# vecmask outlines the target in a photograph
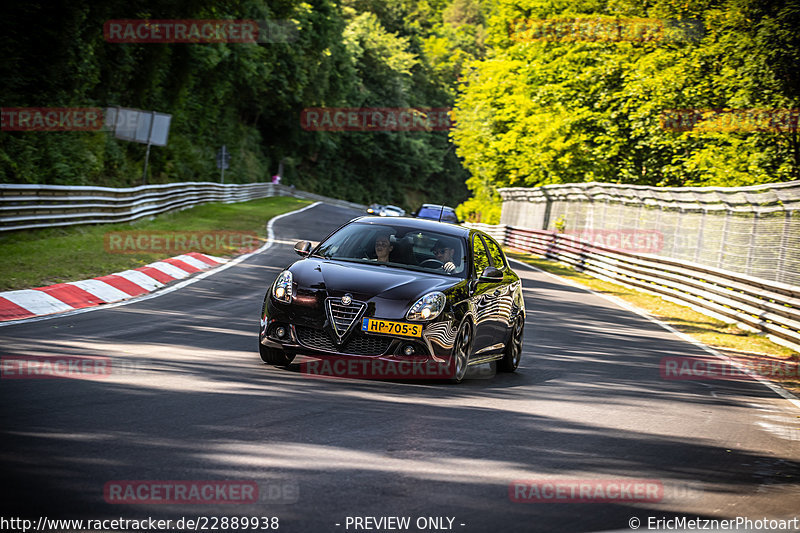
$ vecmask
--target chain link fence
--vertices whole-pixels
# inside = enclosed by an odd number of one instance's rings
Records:
[[[503,199],[501,225],[540,230],[556,230],[569,234],[602,236],[602,231],[632,234],[655,234],[659,236],[657,249],[648,248],[647,253],[800,287],[800,181],[734,188],[699,187],[672,188],[594,183],[552,185],[535,188],[504,188],[499,191]]]

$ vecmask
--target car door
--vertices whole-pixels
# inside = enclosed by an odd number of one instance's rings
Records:
[[[512,326],[512,316],[515,312],[514,297],[514,288],[518,278],[509,267],[499,244],[487,235],[483,235],[490,261],[492,266],[503,272],[503,282],[498,284],[493,294],[496,299],[494,303],[492,322],[495,328],[495,334],[500,340],[495,342],[505,342]]]
[[[504,341],[498,334],[497,311],[497,299],[501,292],[502,282],[480,281],[480,275],[487,267],[491,266],[491,258],[484,242],[480,235],[475,233],[472,238],[472,253],[474,266],[471,283],[474,288],[470,301],[475,324],[475,333],[473,349],[473,354],[478,356],[502,347],[497,345]]]

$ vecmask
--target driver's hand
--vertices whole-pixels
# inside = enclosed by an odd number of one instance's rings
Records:
[[[450,273],[454,271],[456,267],[455,266],[453,262],[448,262],[442,265],[442,267],[445,272]]]

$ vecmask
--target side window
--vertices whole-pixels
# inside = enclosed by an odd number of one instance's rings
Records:
[[[473,238],[473,253],[476,277],[480,275],[490,264],[488,255],[482,240],[479,235],[475,234]]]
[[[503,270],[506,266],[504,255],[498,244],[489,238],[485,238],[486,245],[494,267]]]
[[[458,219],[454,212],[445,212],[443,215],[442,220],[446,222],[454,223],[458,223]]]

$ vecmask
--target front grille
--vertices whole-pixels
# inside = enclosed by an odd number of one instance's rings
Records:
[[[335,344],[324,331],[307,327],[297,326],[296,329],[298,339],[302,345],[311,348],[346,355],[351,355],[372,356],[383,355],[388,349],[391,343],[391,338],[368,335],[362,335],[357,332],[341,347],[336,346]]]
[[[366,307],[365,303],[353,301],[348,305],[343,304],[340,298],[328,298],[326,301],[328,314],[329,318],[334,326],[335,331],[340,338],[344,336]]]

